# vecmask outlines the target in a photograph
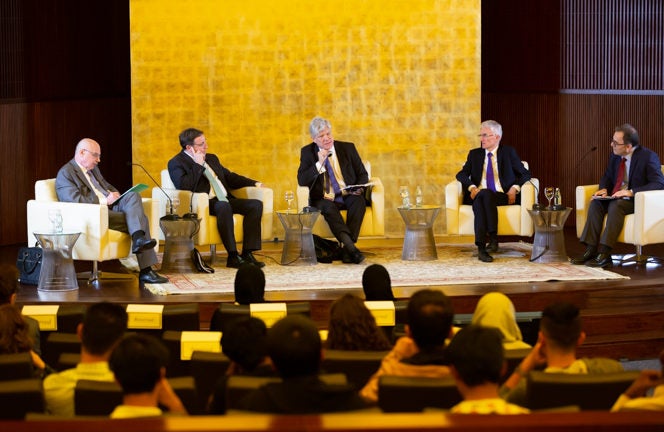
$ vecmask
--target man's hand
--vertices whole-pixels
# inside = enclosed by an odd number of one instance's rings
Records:
[[[508,204],[513,205],[516,201],[517,189],[514,187],[513,187],[507,192],[508,200]]]
[[[205,151],[197,150],[199,149],[196,146],[192,147],[193,151],[192,155],[194,160],[194,161],[200,165],[204,165],[205,161],[205,155],[206,155]]]
[[[328,156],[330,152],[331,151],[327,150],[321,148],[318,153],[318,161],[322,166],[325,162],[325,160]]]
[[[352,195],[363,195],[364,191],[364,188],[358,188],[352,191],[349,191],[349,194]]]
[[[597,191],[592,195],[595,197],[603,197],[607,196],[608,192],[607,189],[601,189]]]
[[[107,199],[107,205],[110,206],[116,201],[118,200],[121,195],[119,192],[110,192],[108,196],[107,194],[106,201]]]
[[[614,195],[613,193],[612,197],[617,198],[632,197],[635,195],[630,191],[632,190],[625,189],[617,191]]]
[[[649,389],[664,383],[664,378],[663,380],[662,375],[659,371],[651,370],[642,370],[640,374],[637,378],[624,393],[627,397],[632,398],[643,397]]]
[[[473,201],[477,195],[480,191],[480,188],[476,187],[474,187],[470,192],[470,197]]]

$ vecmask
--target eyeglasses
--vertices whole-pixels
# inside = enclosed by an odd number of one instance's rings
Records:
[[[493,137],[497,135],[493,134],[480,134],[476,136],[479,136],[477,137],[484,138]]]
[[[618,143],[617,141],[613,140],[612,140],[610,144],[612,146],[623,146],[628,144],[626,143]]]
[[[84,148],[83,151],[86,151],[95,158],[98,159],[101,157],[101,154],[96,152],[93,152],[89,150]]]

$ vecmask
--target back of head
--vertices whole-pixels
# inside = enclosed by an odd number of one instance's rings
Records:
[[[19,309],[15,306],[8,303],[0,305],[0,353],[5,354],[11,354],[31,351],[34,341],[30,339],[28,326],[23,317]]]
[[[267,330],[264,322],[260,319],[253,317],[246,317],[234,321],[222,335],[221,344],[223,353],[247,372],[253,371],[264,360],[267,355],[266,340]]]
[[[167,350],[161,341],[151,336],[142,334],[133,334],[122,339],[114,349],[109,360],[109,365],[122,389],[124,394],[138,394],[151,392],[160,380],[167,364],[169,355]]]
[[[125,309],[120,305],[107,302],[102,302],[91,305],[87,308],[82,325],[82,333],[81,340],[83,348],[89,353],[95,355],[103,355],[109,352],[122,337],[127,329],[128,316]]]
[[[516,322],[516,315],[514,306],[510,299],[504,294],[499,292],[490,292],[481,297],[472,316],[472,323],[490,327],[494,327],[500,330],[503,336],[505,342],[513,342],[522,340],[522,334]]]
[[[363,300],[351,294],[346,294],[340,298],[334,301],[330,309],[330,316],[328,329],[327,348],[342,350],[386,350],[390,348],[390,344],[384,332],[377,326],[376,321],[370,310],[366,306]]]
[[[10,303],[13,295],[17,292],[17,281],[19,274],[17,269],[14,265],[6,264],[2,264],[0,267],[0,304]]]
[[[461,329],[452,339],[446,350],[448,358],[458,373],[460,378],[467,386],[472,387],[487,383],[499,384],[504,360],[504,352],[501,335],[499,329],[471,324]]]
[[[235,277],[234,284],[235,301],[242,305],[247,305],[253,303],[264,303],[265,281],[265,276],[262,269],[252,264],[243,264],[238,270]]]
[[[369,301],[385,301],[394,300],[394,296],[392,291],[390,275],[385,267],[379,264],[372,264],[365,269],[362,278],[362,283],[365,299]]]
[[[179,134],[179,141],[183,150],[188,146],[194,146],[194,140],[199,136],[203,135],[203,132],[197,129],[193,128],[188,128],[184,130]]]
[[[557,302],[548,306],[543,310],[540,325],[540,330],[544,335],[548,343],[566,351],[575,350],[577,344],[582,331],[581,326],[581,320],[578,307],[570,303],[564,302]]]
[[[454,314],[450,299],[441,291],[426,289],[418,291],[412,295],[409,301],[407,311],[408,323],[411,335],[420,350],[429,350],[444,346],[446,338],[449,336],[452,325]]]
[[[313,321],[306,317],[299,315],[292,315],[284,318],[275,323],[273,327],[268,330],[267,343],[267,349],[274,365],[281,376],[285,378],[314,375],[318,373],[320,365],[322,344],[318,331]]]

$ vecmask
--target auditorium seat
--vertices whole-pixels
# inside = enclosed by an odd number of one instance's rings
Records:
[[[129,331],[151,335],[160,339],[164,331],[172,330],[175,331],[200,331],[200,308],[198,303],[184,303],[182,304],[167,304],[163,306],[162,316],[161,329],[152,329],[136,328],[130,325]]]
[[[115,382],[111,382],[88,380],[78,380],[74,392],[74,403],[75,415],[80,416],[108,416],[112,412],[114,408],[122,403],[122,392],[120,386]]]
[[[167,377],[171,377],[192,376],[191,365],[190,359],[184,360],[182,358],[182,332],[180,331],[167,330],[163,334],[161,340],[167,348],[169,352],[169,362],[167,368]],[[214,346],[220,350],[220,343],[216,342]],[[202,334],[209,335],[209,332],[201,332]],[[193,356],[193,352],[189,353]]]
[[[52,367],[57,367],[60,357],[64,353],[71,353],[76,354],[80,353],[81,347],[81,341],[76,333],[67,333],[58,331],[49,333],[46,339],[46,343],[42,347],[42,357],[43,361]]]
[[[4,381],[24,379],[32,378],[34,370],[31,355],[28,351],[22,353],[4,354],[0,354],[0,381]]]
[[[210,331],[220,331],[223,333],[228,327],[232,323],[236,320],[242,317],[246,317],[250,316],[250,305],[240,305],[232,303],[221,303],[215,310],[211,318],[210,325]],[[299,314],[307,317],[311,317],[311,307],[309,302],[295,302],[291,303],[286,303],[287,315]]]
[[[44,398],[42,380],[38,378],[32,378],[28,379],[23,379],[0,382],[0,419],[24,419],[27,413],[43,413],[45,409],[45,402]]]
[[[379,368],[382,360],[388,352],[386,351],[359,351],[329,350],[329,349],[324,352],[321,369],[325,373],[344,373],[349,383],[353,385],[359,390],[366,384],[369,379]]]
[[[225,374],[231,360],[222,353],[218,353],[201,351],[194,351],[190,363],[190,370],[195,382],[195,384],[200,400],[205,402],[203,406],[206,406],[207,401],[212,393],[217,382]]]
[[[540,320],[542,315],[541,311],[525,311],[521,312],[515,312],[515,318],[518,326],[522,334],[523,341],[532,346],[536,344],[538,337]],[[471,324],[473,314],[454,314],[453,325],[457,327],[462,327]]]
[[[462,398],[457,389],[453,378],[408,377],[384,375],[379,377],[378,392],[378,405],[382,412],[420,412],[427,408],[439,408],[448,409],[460,402]]]
[[[80,360],[80,353],[62,353],[59,358],[55,366],[55,370],[61,371],[72,368],[76,367]]]
[[[64,303],[57,306],[56,322],[57,330],[40,329],[40,345],[42,353],[47,342],[48,335],[55,331],[65,333],[76,333],[78,325],[82,322],[87,308],[86,304],[72,304]]]

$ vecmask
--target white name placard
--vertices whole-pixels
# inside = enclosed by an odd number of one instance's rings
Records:
[[[190,360],[194,351],[221,352],[221,347],[220,342],[222,334],[221,332],[211,331],[183,331],[181,335],[181,360],[187,361]]]
[[[258,303],[254,304],[250,304],[250,315],[264,321],[267,328],[269,328],[273,326],[275,322],[282,318],[286,317],[287,311],[286,303]]]
[[[390,301],[365,301],[365,305],[371,312],[375,319],[378,326],[394,326],[396,318],[394,302]]]
[[[59,309],[59,305],[25,305],[22,309],[22,314],[33,318],[38,322],[40,331],[57,331],[57,314]]]
[[[128,329],[162,329],[162,318],[164,305],[140,304],[129,304],[126,309],[128,316]]]

